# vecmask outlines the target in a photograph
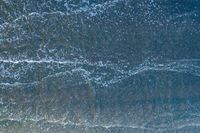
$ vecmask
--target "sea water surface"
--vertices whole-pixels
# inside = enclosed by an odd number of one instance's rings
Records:
[[[199,133],[200,129],[200,1],[196,0],[0,0],[0,133]]]

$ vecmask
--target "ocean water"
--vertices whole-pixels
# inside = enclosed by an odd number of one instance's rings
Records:
[[[0,0],[0,133],[199,133],[200,129],[200,2],[197,0]]]

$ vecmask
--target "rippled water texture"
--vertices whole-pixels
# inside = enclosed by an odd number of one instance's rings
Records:
[[[0,0],[0,133],[176,133],[199,133],[200,129],[200,2],[197,0]]]

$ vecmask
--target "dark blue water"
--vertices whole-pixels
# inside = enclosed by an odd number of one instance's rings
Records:
[[[194,0],[92,0],[0,0],[0,133],[114,133],[198,133],[200,129],[200,18],[200,1]]]

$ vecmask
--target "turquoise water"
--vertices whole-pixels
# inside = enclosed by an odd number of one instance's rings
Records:
[[[200,3],[196,0],[187,1],[169,0],[47,0],[0,0],[0,133],[105,133],[153,133],[157,132],[172,133],[176,132],[181,133],[198,133],[200,122],[200,45],[200,18]]]

